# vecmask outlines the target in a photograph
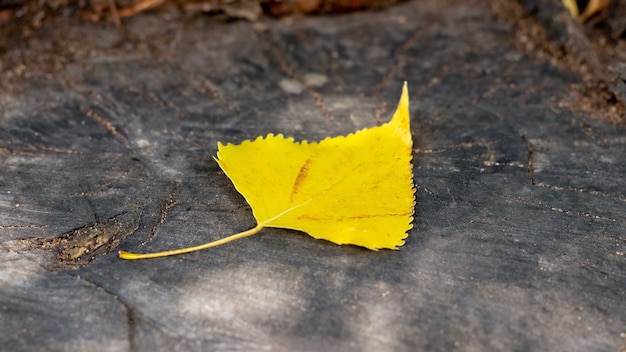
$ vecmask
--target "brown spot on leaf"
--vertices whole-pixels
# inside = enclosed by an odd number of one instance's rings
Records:
[[[299,192],[300,186],[302,183],[307,177],[310,164],[312,160],[313,159],[309,158],[305,162],[301,167],[295,180],[294,183],[292,190],[291,196],[291,200],[293,203],[294,196]]]

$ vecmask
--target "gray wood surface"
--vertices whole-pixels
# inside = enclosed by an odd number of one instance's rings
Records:
[[[336,16],[221,23],[206,17],[188,17],[167,11],[125,19],[123,34],[110,25],[62,17],[26,39],[17,41],[0,52],[0,349],[15,351],[451,351],[530,351],[620,351],[626,345],[626,186],[626,129],[562,107],[570,85],[578,76],[521,52],[514,44],[509,26],[492,18],[487,2],[434,1],[412,1],[383,11]],[[351,246],[337,246],[293,231],[266,229],[255,236],[209,250],[170,258],[131,262],[117,259],[117,249],[146,252],[199,244],[255,226],[251,210],[213,160],[217,141],[234,143],[272,132],[309,140],[344,134],[387,120],[395,107],[403,80],[409,81],[417,197],[415,227],[401,250],[374,252]]]

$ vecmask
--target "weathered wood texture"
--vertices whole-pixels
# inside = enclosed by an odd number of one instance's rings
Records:
[[[626,129],[561,107],[576,76],[517,50],[507,24],[495,21],[485,1],[412,1],[383,11],[338,16],[223,23],[204,17],[189,18],[168,12],[125,19],[125,34],[108,25],[61,18],[25,40],[17,41],[0,53],[2,76],[0,105],[0,350],[143,351],[165,350],[194,351],[416,351],[484,350],[617,351],[624,348],[626,328],[626,186]],[[404,79],[409,82],[415,151],[414,170],[417,193],[415,226],[402,250],[373,252],[350,246],[338,246],[291,231],[266,229],[258,235],[210,250],[162,259],[130,262],[117,259],[116,249],[148,252],[198,244],[255,226],[251,211],[213,160],[217,141],[237,142],[271,132],[314,140],[372,126],[392,113]]]

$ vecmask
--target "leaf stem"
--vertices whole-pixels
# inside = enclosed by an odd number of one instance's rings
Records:
[[[120,259],[130,260],[149,259],[188,253],[214,247],[239,239],[253,235],[259,232],[265,226],[261,225],[257,225],[256,227],[218,240],[200,245],[196,246],[158,252],[141,254],[122,251],[118,251]]]

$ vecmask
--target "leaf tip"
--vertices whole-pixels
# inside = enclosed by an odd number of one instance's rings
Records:
[[[396,110],[389,124],[394,130],[402,139],[404,143],[410,147],[412,146],[412,140],[410,130],[409,100],[408,89],[408,83],[405,81],[403,85],[401,96]]]

